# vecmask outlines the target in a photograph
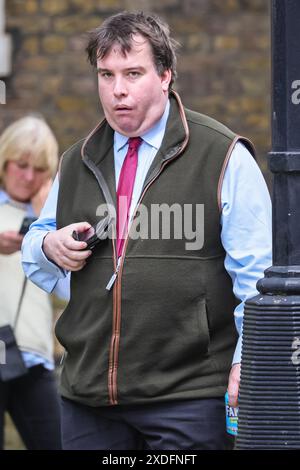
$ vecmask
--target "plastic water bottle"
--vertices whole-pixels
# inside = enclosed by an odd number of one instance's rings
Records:
[[[229,399],[228,394],[228,392],[226,392],[225,397],[225,401],[226,421],[226,429],[228,433],[232,435],[237,436],[238,432],[238,407],[233,407],[228,404]]]

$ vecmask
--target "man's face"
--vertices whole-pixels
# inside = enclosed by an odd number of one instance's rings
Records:
[[[168,90],[171,77],[171,71],[167,70],[160,77],[156,70],[150,45],[148,41],[139,34],[133,38],[131,51],[124,56],[118,45],[112,47],[105,57],[97,60],[98,80],[98,87],[99,95],[106,118],[111,127],[120,133],[129,137],[139,136],[151,128],[160,118],[163,114],[168,96]]]

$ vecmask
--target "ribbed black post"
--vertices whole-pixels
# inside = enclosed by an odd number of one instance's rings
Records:
[[[273,266],[265,271],[265,277],[258,282],[258,289],[261,294],[246,303],[244,322],[241,381],[239,403],[239,427],[236,449],[291,449],[300,448],[300,0],[272,0],[272,150],[269,155],[270,168],[274,175],[273,210]]]

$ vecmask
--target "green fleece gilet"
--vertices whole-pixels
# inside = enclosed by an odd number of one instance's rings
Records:
[[[56,334],[67,353],[62,373],[61,395],[78,402],[93,406],[124,404],[138,404],[183,399],[193,399],[222,396],[226,390],[231,363],[237,339],[233,314],[236,302],[232,292],[232,282],[224,267],[225,253],[221,243],[220,211],[218,200],[223,174],[233,146],[239,138],[227,128],[209,117],[184,109],[178,96],[172,92],[170,98],[171,106],[164,139],[145,180],[141,202],[149,211],[156,204],[162,204],[195,207],[202,204],[204,208],[204,245],[196,250],[187,250],[188,239],[164,239],[161,226],[158,239],[128,239],[124,261],[113,288],[109,291],[106,286],[115,269],[113,246],[111,239],[103,240],[94,250],[86,266],[80,271],[71,274],[71,300],[56,325]],[[76,144],[65,153],[61,166],[57,216],[57,228],[79,221],[97,222],[97,207],[105,202],[98,174],[103,175],[115,203],[116,193],[113,148],[113,131],[105,120],[86,139]],[[194,209],[192,216],[194,227],[196,222]],[[151,214],[147,223],[151,227]]]

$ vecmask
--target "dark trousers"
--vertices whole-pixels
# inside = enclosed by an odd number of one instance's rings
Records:
[[[0,449],[3,449],[4,433],[4,414],[6,410],[9,413],[17,429],[20,434],[27,449],[34,450],[57,450],[61,449],[60,419],[60,409],[54,374],[40,365],[28,368],[28,374],[24,376],[9,382],[0,382]]]
[[[143,450],[147,449],[160,450],[193,450],[216,449],[228,449],[232,447],[232,442],[225,428],[225,410],[223,398],[216,398],[196,400],[176,401],[165,403],[103,407],[95,408],[79,404],[62,397],[62,431],[63,449],[68,450]]]

